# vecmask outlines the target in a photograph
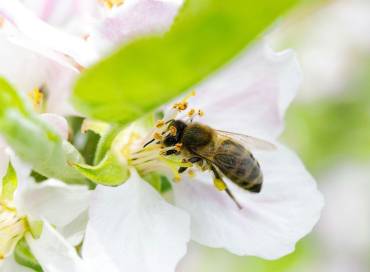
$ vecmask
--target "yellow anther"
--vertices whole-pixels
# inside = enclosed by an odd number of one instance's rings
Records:
[[[196,95],[195,91],[193,91],[191,92],[185,96],[185,98],[180,102],[174,104],[173,107],[173,108],[178,110],[179,111],[183,111],[187,109],[188,107],[188,101],[191,97]]]
[[[106,8],[111,9],[114,7],[117,7],[123,4],[124,0],[99,0],[99,2],[101,2]]]
[[[175,175],[173,179],[176,183],[179,183],[181,180],[181,176],[179,175]]]
[[[195,172],[191,169],[189,169],[188,172],[189,177],[194,178],[195,176]]]
[[[216,188],[220,191],[224,191],[226,189],[226,185],[223,180],[216,178],[214,180],[214,184]]]
[[[205,112],[199,109],[198,111],[198,115],[201,117],[203,117],[205,113],[203,113]]]
[[[176,136],[177,132],[177,128],[175,126],[171,126],[169,129],[169,133],[173,136]]]
[[[195,109],[191,109],[188,113],[187,115],[190,117],[194,116],[195,112]]]
[[[155,126],[158,128],[160,128],[164,126],[165,125],[165,121],[163,120],[159,120],[157,121]]]
[[[34,89],[28,93],[28,95],[31,99],[33,106],[36,111],[41,111],[44,99],[44,94],[41,88],[36,88]]]
[[[161,141],[163,139],[162,135],[157,132],[156,133],[155,132],[153,136],[154,138],[155,139],[159,141]]]
[[[179,103],[175,103],[173,107],[175,109],[179,111],[183,111],[187,109],[188,105],[188,103],[186,102],[177,102]]]

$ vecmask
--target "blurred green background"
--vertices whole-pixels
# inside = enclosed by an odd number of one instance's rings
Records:
[[[370,272],[370,31],[370,0],[335,0],[313,5],[307,5],[293,11],[273,28],[267,36],[271,46],[276,49],[293,48],[297,52],[302,68],[304,78],[300,93],[289,109],[286,118],[286,129],[281,140],[297,152],[317,181],[326,199],[326,203],[321,220],[312,233],[299,243],[294,253],[276,261],[267,261],[252,257],[238,257],[221,250],[206,248],[193,243],[187,256],[178,267],[178,272],[242,272],[246,271],[261,272],[311,271],[326,272]]]

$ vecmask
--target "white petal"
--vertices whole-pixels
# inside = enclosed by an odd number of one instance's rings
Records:
[[[186,245],[190,236],[190,224],[188,215],[179,209],[165,202],[156,190],[139,178],[135,172],[127,183],[117,188],[99,187],[95,191],[90,210],[90,220],[87,227],[83,252],[84,259],[92,263],[99,262],[112,263],[118,271],[163,272],[173,272],[177,263],[186,253]]]
[[[13,255],[8,257],[2,262],[0,262],[0,272],[34,272],[34,270],[21,265],[16,262]]]
[[[63,227],[70,223],[74,220],[88,208],[90,193],[86,186],[68,185],[60,181],[54,180],[48,180],[42,183],[38,184],[30,180],[20,190],[20,191],[16,199],[18,209],[23,213],[28,215],[36,219],[45,218],[52,224],[58,227]]]
[[[2,138],[0,138],[0,180],[5,174],[8,166],[9,160],[9,156],[6,151],[6,144]],[[1,184],[0,186],[1,188]]]
[[[289,104],[295,96],[301,81],[300,69],[295,55],[292,51],[288,50],[278,53],[273,52],[266,46],[257,46],[243,54],[234,62],[216,74],[196,88],[197,93],[196,97],[190,100],[190,106],[202,109],[206,113],[201,121],[217,129],[240,133],[267,138],[273,138],[278,136],[282,131],[284,114]]]
[[[97,60],[97,55],[93,48],[88,45],[82,37],[77,37],[64,32],[45,23],[18,1],[14,0],[4,0],[0,2],[0,12],[7,22],[13,25],[13,31],[7,32],[6,33],[11,41],[24,47],[35,51],[64,65],[76,68],[79,66],[72,61],[71,63],[71,58],[78,63],[85,66]]]
[[[183,0],[126,0],[123,5],[117,8],[96,26],[96,30],[92,32],[88,41],[105,53],[116,45],[128,42],[134,38],[145,34],[154,33],[161,33],[167,30],[170,26],[179,8],[182,4]]]
[[[68,138],[69,133],[69,129],[67,120],[63,117],[59,115],[50,113],[44,113],[46,114],[41,114],[40,117],[54,128],[63,139],[67,140]]]
[[[207,246],[226,249],[238,255],[251,255],[271,259],[279,258],[293,251],[296,242],[308,233],[318,221],[323,204],[322,196],[317,190],[315,182],[298,159],[295,154],[283,147],[279,147],[279,151],[255,154],[261,165],[264,176],[264,184],[262,190],[259,194],[250,193],[238,188],[229,181],[229,187],[243,207],[240,211],[226,194],[218,191],[213,187],[210,175],[199,176],[196,181],[186,180],[174,186],[176,204],[191,214],[192,224],[192,238],[196,241]]]
[[[42,233],[40,239],[33,239],[31,235],[26,236],[27,240],[32,252],[44,270],[48,272],[89,272],[91,271],[83,261],[81,260],[76,251],[58,232],[45,221],[44,221]]]
[[[74,220],[67,225],[63,227],[58,229],[58,230],[67,240],[70,244],[76,246],[80,244],[83,240],[85,233],[86,228],[88,221],[88,211],[86,210],[81,214],[77,216]]]
[[[22,2],[25,6],[33,11],[38,17],[44,21],[48,22],[49,24],[63,28],[67,26],[72,21],[79,19],[82,17],[86,16],[86,10],[89,11],[87,4],[97,6],[99,5],[98,1],[84,0],[65,0],[61,1],[51,0],[23,0]]]
[[[42,87],[47,93],[47,99],[46,103],[48,112],[64,114],[70,114],[74,112],[70,104],[68,103],[71,87],[77,74],[76,72],[49,59],[39,54],[26,49],[8,41],[5,37],[0,35],[0,59],[2,60],[0,63],[0,75],[4,77],[11,82],[17,90],[27,94],[34,89]]]

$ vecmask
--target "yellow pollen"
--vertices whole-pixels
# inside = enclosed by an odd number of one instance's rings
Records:
[[[172,125],[169,129],[169,131],[170,135],[175,136],[176,136],[177,132],[177,128],[173,126]]]
[[[28,95],[31,99],[33,106],[36,111],[41,111],[41,110],[43,103],[44,99],[44,95],[43,91],[39,88],[36,88],[34,89],[28,93]]]
[[[185,96],[185,98],[180,102],[174,104],[173,107],[175,109],[179,111],[183,111],[187,109],[188,107],[188,100],[192,97],[196,95],[195,91],[193,91],[191,92]]]
[[[181,176],[179,175],[175,175],[177,176],[174,176],[173,180],[177,183],[179,183],[181,180]]]
[[[214,180],[214,184],[216,188],[220,191],[224,191],[226,188],[226,184],[220,179],[215,178]]]
[[[101,2],[106,8],[111,9],[114,7],[117,7],[123,4],[124,0],[99,0],[99,2]]]
[[[190,117],[194,116],[195,112],[195,109],[191,109],[188,113],[187,115]]]
[[[175,146],[175,150],[177,151],[181,151],[182,145],[184,144],[180,143],[177,143]]]
[[[154,132],[153,138],[159,141],[160,141],[164,138],[157,132],[155,134]]]
[[[189,177],[194,178],[195,176],[195,172],[191,169],[189,169],[188,172]]]
[[[160,128],[164,126],[165,125],[165,121],[163,120],[159,120],[157,121],[155,126],[158,128]]]
[[[188,102],[177,102],[179,103],[175,103],[173,107],[173,108],[179,110],[177,111],[182,111],[186,110],[188,106]]]
[[[203,113],[205,112],[199,109],[198,111],[198,115],[201,117],[203,117],[205,113]]]

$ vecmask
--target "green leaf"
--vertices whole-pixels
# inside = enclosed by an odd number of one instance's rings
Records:
[[[277,17],[295,4],[299,0],[273,0],[257,1],[235,0],[224,1],[216,0],[188,0],[184,6],[170,31],[162,37],[148,37],[137,40],[122,48],[114,54],[85,72],[77,82],[72,98],[76,108],[85,114],[95,119],[125,123],[131,121],[148,112],[190,88],[226,63],[256,38],[258,34],[265,30]]]
[[[19,241],[15,249],[14,256],[17,263],[26,267],[33,269],[34,271],[41,272],[43,271],[40,265],[36,259],[31,252],[29,247],[25,239],[23,237],[23,239]]]
[[[85,183],[85,178],[77,171],[68,165],[67,161],[83,162],[83,158],[79,153],[69,142],[62,140],[52,127],[51,127],[36,114],[17,91],[8,84],[5,79],[0,78],[0,132],[4,137],[8,143],[21,159],[30,163],[35,170],[43,176],[52,177],[68,182],[75,183]]]
[[[14,168],[10,162],[9,162],[7,171],[5,176],[3,177],[1,195],[1,199],[9,201],[13,201],[14,196],[14,192],[16,191],[18,185],[18,181],[16,173]]]
[[[97,184],[108,186],[117,186],[123,184],[128,179],[130,175],[128,167],[124,166],[115,155],[113,152],[108,152],[102,161],[96,166],[92,166],[84,164],[80,164],[72,162],[70,162],[73,167],[86,177]]]

